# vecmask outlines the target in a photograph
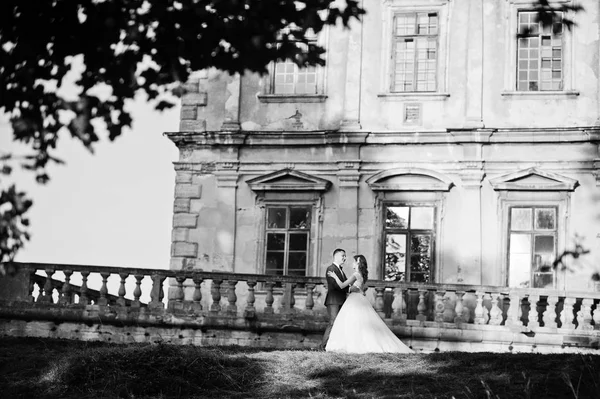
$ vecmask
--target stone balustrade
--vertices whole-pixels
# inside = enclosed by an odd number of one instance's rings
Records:
[[[289,332],[313,336],[313,342],[323,331],[327,322],[326,309],[323,303],[326,293],[325,279],[321,277],[295,277],[252,274],[197,271],[182,271],[73,265],[18,263],[20,278],[13,280],[12,296],[0,295],[0,316],[4,318],[35,320],[64,320],[124,326],[156,326],[198,329],[204,332],[213,329],[247,331],[259,334],[264,331]],[[375,310],[400,337],[407,337],[416,342],[420,339],[439,342],[447,339],[483,342],[487,339],[524,343],[536,332],[547,338],[536,338],[535,345],[560,341],[561,348],[572,341],[579,345],[595,347],[600,339],[600,324],[599,293],[448,284],[423,284],[377,281],[369,281],[367,295]],[[93,279],[99,289],[87,287]]]

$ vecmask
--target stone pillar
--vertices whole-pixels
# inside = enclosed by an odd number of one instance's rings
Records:
[[[465,87],[466,91],[465,96],[466,101],[465,110],[466,114],[465,127],[472,128],[480,128],[484,127],[482,106],[483,96],[483,75],[484,71],[483,66],[484,45],[483,38],[483,4],[484,0],[479,0],[475,1],[469,1],[467,33],[467,68],[466,83]]]
[[[189,235],[190,229],[196,229],[198,222],[198,214],[191,211],[190,204],[192,199],[200,200],[203,186],[193,183],[191,165],[184,163],[175,163],[176,176],[175,195],[173,211],[173,224],[171,254],[171,269],[179,270],[186,268],[186,259],[193,259],[197,257],[198,249],[198,244],[190,241]]]
[[[362,53],[362,21],[351,20],[349,24],[349,29],[345,32],[348,41],[346,71],[346,75],[343,118],[341,123],[340,130],[348,131],[349,130],[359,130],[362,128],[360,124],[360,105],[361,83]]]
[[[206,93],[203,82],[207,80],[207,74],[205,70],[198,73],[197,77],[191,78],[189,82],[184,85],[185,93],[182,97],[182,102],[180,116],[180,124],[179,130],[183,132],[202,132],[206,131],[206,120],[199,118],[202,116],[201,107],[206,107],[207,103],[207,93]]]
[[[484,164],[482,160],[476,161],[460,161],[461,170],[459,174],[462,181],[462,185],[461,214],[463,217],[460,224],[456,226],[456,234],[458,235],[460,244],[457,249],[459,256],[457,261],[461,271],[462,283],[467,284],[479,285],[482,281],[482,251],[481,200],[481,184],[485,174],[483,170]],[[473,147],[465,148],[465,153],[474,150],[480,159],[481,151],[481,145],[474,145]]]
[[[234,132],[240,130],[240,112],[241,90],[241,79],[240,75],[236,73],[235,75],[231,76],[227,84],[227,89],[229,96],[225,103],[225,118],[221,128],[222,131]]]
[[[219,162],[215,174],[217,181],[216,206],[217,217],[215,219],[215,233],[213,239],[213,268],[219,270],[230,272],[234,272],[234,260],[236,221],[236,195],[238,175],[238,166],[237,162]]]
[[[359,227],[358,212],[358,191],[360,175],[358,171],[360,163],[359,161],[351,162],[343,161],[338,163],[339,194],[338,211],[338,227],[341,231],[344,239],[340,244],[346,251],[348,258],[353,254],[357,254],[358,248],[358,231]]]

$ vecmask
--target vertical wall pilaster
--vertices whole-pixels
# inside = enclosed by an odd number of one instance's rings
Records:
[[[217,169],[215,175],[217,180],[216,207],[217,216],[215,219],[215,234],[213,238],[213,267],[217,269],[230,272],[234,272],[234,261],[236,221],[236,195],[238,175],[237,169],[238,169],[237,163],[233,162],[222,162],[217,164]]]
[[[457,249],[459,254],[458,267],[460,275],[457,282],[467,284],[481,284],[482,278],[482,244],[481,191],[482,182],[485,175],[484,168],[484,163],[481,159],[481,145],[476,145],[465,148],[465,158],[473,159],[460,162],[461,170],[459,174],[462,182],[461,214],[463,215],[461,222],[456,228],[459,239],[459,245]]]
[[[484,53],[483,30],[483,0],[469,1],[469,15],[467,29],[467,70],[465,90],[466,88],[465,99],[466,103],[465,108],[466,116],[465,126],[471,128],[479,128],[484,127],[482,102],[483,100],[483,75],[484,71],[483,66]]]
[[[225,103],[225,110],[224,121],[221,127],[221,130],[226,131],[238,131],[241,129],[240,124],[240,113],[241,91],[241,76],[236,73],[230,79],[227,85],[227,89],[229,96]]]
[[[363,26],[361,21],[351,20],[349,24],[349,28],[345,33],[347,36],[348,42],[344,104],[344,110],[343,117],[340,128],[342,130],[359,130],[362,128],[360,124],[360,107],[361,85],[362,51],[362,34]]]
[[[358,208],[358,192],[360,175],[358,170],[360,162],[338,162],[339,197],[338,210],[338,222],[344,238],[339,245],[346,250],[348,257],[358,252],[358,231],[359,227]]]

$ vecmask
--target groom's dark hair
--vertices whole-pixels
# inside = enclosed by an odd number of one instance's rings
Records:
[[[344,252],[345,253],[346,251],[344,249],[338,248],[334,250],[333,253],[334,258],[336,254],[340,252]]]

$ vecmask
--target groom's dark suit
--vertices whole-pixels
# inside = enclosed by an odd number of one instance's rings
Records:
[[[326,277],[328,289],[324,304],[327,308],[329,316],[329,323],[324,334],[321,346],[323,350],[327,343],[333,325],[338,313],[345,301],[350,288],[348,287],[341,289],[338,285],[334,278],[328,276],[328,271],[333,271],[343,283],[347,278],[344,272],[335,264],[331,264],[326,271]]]

